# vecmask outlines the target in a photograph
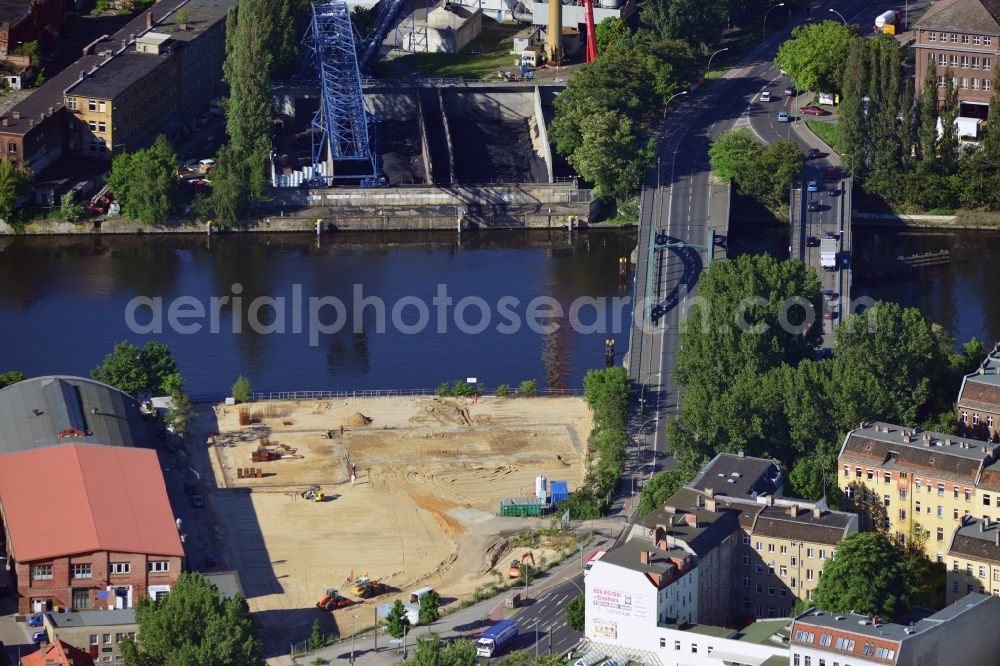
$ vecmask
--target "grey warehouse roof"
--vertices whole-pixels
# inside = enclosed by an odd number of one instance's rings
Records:
[[[29,379],[12,385],[0,390],[0,454],[10,453],[71,443],[119,446],[153,446],[153,432],[140,413],[138,402],[130,396],[108,385],[87,378],[66,376],[49,376]]]
[[[47,614],[50,623],[54,628],[63,629],[82,627],[93,627],[136,624],[135,608],[121,609],[95,611],[80,611],[64,613],[51,612]]]

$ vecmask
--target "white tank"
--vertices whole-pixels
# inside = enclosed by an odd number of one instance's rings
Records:
[[[889,23],[890,25],[895,23],[896,15],[895,11],[889,10],[878,16],[875,20],[875,24],[878,28],[882,28]]]
[[[603,8],[612,9],[620,9],[622,5],[622,0],[600,0],[599,6]]]
[[[536,477],[536,497],[544,503],[547,499],[547,481],[546,477],[541,475]]]

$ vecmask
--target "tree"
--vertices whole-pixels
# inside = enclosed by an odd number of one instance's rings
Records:
[[[200,574],[184,572],[166,596],[157,601],[142,595],[135,604],[136,621],[139,628],[138,639],[124,638],[120,646],[125,666],[263,666],[262,644],[253,625],[246,602],[241,595],[220,601],[217,588]]]
[[[866,94],[869,66],[869,50],[866,40],[859,39],[851,41],[848,57],[843,74],[841,103],[839,111],[839,123],[844,150],[843,155],[846,165],[857,178],[864,178],[870,145],[868,133],[864,98]]]
[[[401,600],[396,599],[386,619],[387,630],[393,638],[401,638],[406,633],[410,623],[407,616],[407,612]]]
[[[673,39],[684,39],[693,46],[705,48],[716,46],[721,40],[723,30],[727,22],[727,0],[670,0],[667,6],[665,27],[667,32],[662,36]]]
[[[944,93],[940,113],[941,132],[939,140],[939,147],[941,170],[948,175],[955,173],[958,167],[959,151],[959,141],[958,128],[956,122],[959,114],[958,95],[958,89],[952,69],[949,66],[945,73]]]
[[[29,193],[33,179],[33,173],[26,167],[20,170],[12,160],[2,160],[0,164],[0,218],[6,221],[10,220],[14,210],[20,199]]]
[[[805,160],[794,143],[782,139],[767,146],[758,141],[747,128],[726,132],[714,141],[709,151],[710,162],[714,171],[721,179],[734,180],[742,194],[755,198],[770,206],[775,207],[788,200],[794,177],[800,173]]]
[[[877,532],[858,532],[847,537],[838,544],[834,559],[828,561],[815,591],[813,599],[817,607],[830,612],[839,613],[853,612],[865,615],[891,619],[908,609],[914,596],[918,592],[916,576],[907,566],[902,555],[885,534]]]
[[[1000,166],[1000,87],[996,87],[993,92],[990,99],[987,125],[985,135],[982,142],[982,149],[986,159],[995,167]]]
[[[141,350],[126,340],[116,344],[112,352],[105,357],[103,362],[91,372],[91,376],[95,379],[115,387],[133,396],[137,395],[141,392],[149,392],[159,395],[169,395],[172,388],[178,386],[181,381],[177,366],[167,346],[158,342],[148,342]]]
[[[848,27],[837,21],[827,20],[817,23],[811,23],[797,27],[792,32],[792,38],[784,42],[778,51],[775,61],[777,65],[788,73],[797,88],[817,92],[840,92],[842,82],[842,75],[845,70],[852,41],[856,38],[856,34]]]
[[[769,145],[762,156],[763,170],[769,176],[766,180],[766,189],[761,196],[770,205],[775,206],[788,201],[794,178],[801,173],[805,160],[795,143],[787,140],[778,140]]]
[[[193,418],[195,411],[189,395],[183,391],[183,385],[180,374],[172,375],[168,382],[169,387],[168,394],[170,398],[170,405],[165,417],[165,422],[174,432],[182,436],[186,434],[189,421]]]
[[[13,50],[13,55],[24,56],[28,56],[31,67],[38,67],[41,63],[41,51],[39,43],[37,40],[33,40],[22,44]]]
[[[351,20],[352,24],[358,33],[362,38],[366,37],[374,26],[375,18],[375,14],[372,7],[364,7],[357,5],[352,8],[351,13]]]
[[[85,210],[83,206],[77,202],[72,192],[65,192],[60,199],[60,216],[64,221],[74,223],[80,220],[83,215]]]
[[[921,105],[920,124],[918,132],[919,140],[921,163],[925,169],[933,166],[936,159],[936,150],[938,138],[938,127],[939,109],[937,71],[937,66],[933,56],[929,56],[928,65],[921,92]]]
[[[870,170],[865,186],[868,191],[877,192],[888,198],[897,192],[898,176],[901,166],[902,149],[899,126],[900,108],[900,49],[896,40],[888,36],[882,36],[873,40],[865,40],[871,52],[871,64],[868,109],[868,138],[870,154],[868,160]]]
[[[239,375],[232,388],[232,396],[237,403],[249,402],[251,399],[251,387],[249,382],[243,375]]]
[[[605,53],[613,41],[627,38],[630,32],[628,26],[623,22],[621,18],[614,16],[608,16],[599,22],[595,27],[595,31],[598,53]]]
[[[719,178],[729,181],[737,179],[744,172],[753,168],[753,165],[761,159],[763,145],[757,140],[749,129],[740,129],[725,132],[712,142],[709,152],[709,158],[712,169]]]
[[[223,145],[218,152],[213,176],[209,207],[216,218],[219,228],[226,229],[237,226],[240,222],[251,196],[245,167],[231,145]]]
[[[650,165],[651,152],[643,139],[642,133],[628,117],[614,111],[599,111],[584,118],[581,125],[581,145],[567,156],[567,160],[582,177],[594,183],[596,192],[600,195],[622,200],[634,195],[639,189],[643,178]]]
[[[163,224],[168,219],[174,187],[173,177],[176,160],[176,155],[165,136],[160,135],[152,147],[131,153],[121,153],[113,159],[107,183],[109,189],[121,203],[123,214],[149,224]]]
[[[440,613],[439,608],[440,598],[437,592],[432,590],[420,598],[419,619],[421,624],[430,624],[436,621],[439,617]]]
[[[409,662],[417,666],[476,666],[477,660],[475,643],[465,639],[459,639],[446,644],[434,632],[417,638],[416,647]]]
[[[310,650],[318,650],[324,646],[324,641],[322,633],[320,620],[317,617],[314,621],[311,627],[310,637],[308,643]]]
[[[537,382],[532,379],[527,380],[523,380],[519,385],[517,393],[521,397],[537,397],[538,391]]]
[[[19,371],[8,371],[6,372],[0,373],[0,389],[1,389],[26,379],[25,375]]]
[[[682,486],[690,481],[692,477],[687,474],[684,470],[676,469],[656,473],[646,482],[641,491],[639,509],[640,515],[644,516],[653,510],[664,505],[667,499],[679,490]]]
[[[566,624],[576,631],[581,632],[585,629],[585,601],[583,595],[578,595],[568,602],[565,607]]]

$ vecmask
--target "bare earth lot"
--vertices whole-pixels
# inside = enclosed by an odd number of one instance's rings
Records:
[[[198,420],[191,441],[209,442],[211,434],[218,433],[208,451],[218,489],[209,498],[227,545],[229,564],[240,572],[251,609],[265,628],[299,630],[316,611],[311,607],[328,586],[350,596],[347,579],[366,574],[402,592],[424,585],[436,587],[445,599],[466,596],[491,577],[490,568],[506,570],[510,558],[503,541],[514,532],[538,526],[539,521],[496,517],[501,498],[533,495],[536,475],[567,481],[572,492],[583,479],[586,441],[592,416],[581,398],[482,399],[415,397],[391,397],[309,402],[257,403],[248,406],[264,425],[239,427],[238,407],[218,407]],[[266,436],[269,449],[293,458],[251,463],[250,455]],[[309,502],[298,495],[312,484],[321,484],[327,496],[323,503]],[[261,468],[264,478],[238,479],[238,468]],[[385,595],[365,603],[370,609],[399,595]],[[356,605],[337,614],[360,613]],[[350,477],[352,463],[357,477],[352,485]],[[375,617],[371,609],[358,617]]]

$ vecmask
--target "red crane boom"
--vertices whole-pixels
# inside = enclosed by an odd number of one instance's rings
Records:
[[[595,61],[597,56],[597,49],[592,0],[584,0],[586,26],[587,34],[586,57],[586,62],[591,63]]]

